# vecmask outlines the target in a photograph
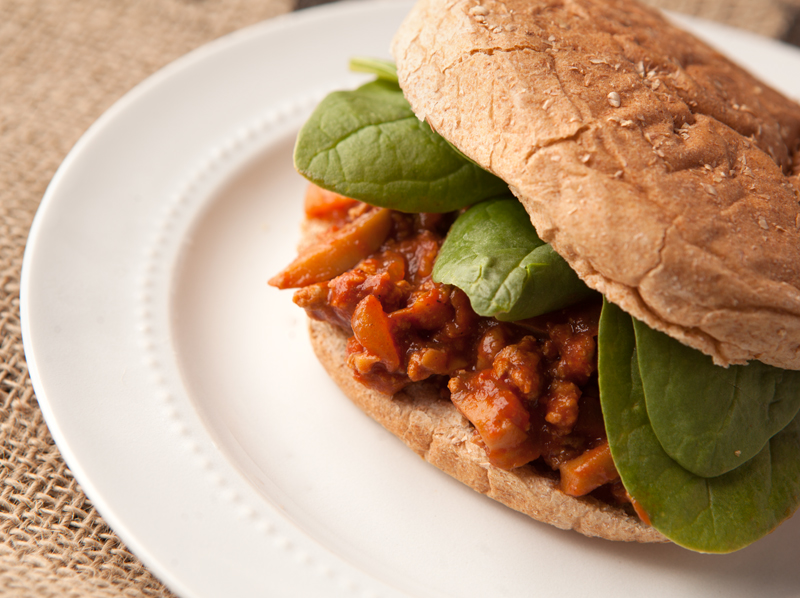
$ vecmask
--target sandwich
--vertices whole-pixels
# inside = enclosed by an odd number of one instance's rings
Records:
[[[376,77],[358,89],[329,94],[299,132],[294,165],[311,183],[306,198],[305,240],[297,259],[269,282],[280,288],[297,288],[294,301],[309,313],[312,345],[329,374],[355,403],[432,464],[480,492],[547,524],[613,540],[674,543],[699,552],[729,553],[757,541],[795,512],[800,496],[800,107],[647,7],[630,0],[418,0],[391,44],[396,63],[358,58],[351,65]]]

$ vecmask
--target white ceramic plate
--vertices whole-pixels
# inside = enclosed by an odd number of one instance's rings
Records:
[[[700,556],[675,547],[615,544],[540,525],[475,493],[433,469],[355,409],[329,381],[309,351],[303,312],[264,282],[294,256],[304,183],[291,168],[292,137],[316,100],[329,90],[360,81],[345,70],[351,55],[388,56],[388,41],[410,4],[377,2],[329,6],[276,19],[219,40],[177,61],[129,93],[85,134],[51,182],[31,232],[23,269],[22,308],[25,348],[35,389],[50,429],[71,469],[108,522],[153,571],[182,596],[451,596],[460,598],[558,594],[566,596],[739,596],[795,594],[800,586],[800,517],[750,548],[728,557]],[[716,25],[686,22],[786,92],[800,98],[800,56],[796,50]]]

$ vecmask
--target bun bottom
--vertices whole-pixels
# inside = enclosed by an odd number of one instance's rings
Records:
[[[451,402],[440,399],[439,389],[431,384],[417,383],[390,397],[367,388],[355,380],[346,362],[346,335],[329,324],[310,319],[310,337],[316,355],[330,376],[347,396],[363,411],[396,436],[428,462],[475,490],[537,520],[562,529],[572,529],[584,535],[618,541],[669,542],[662,534],[621,509],[606,504],[590,496],[577,498],[566,495],[559,490],[557,481],[538,472],[531,465],[505,471],[488,463],[483,449],[472,441],[472,427]]]

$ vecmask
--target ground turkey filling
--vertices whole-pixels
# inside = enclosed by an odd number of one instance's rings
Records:
[[[590,493],[611,504],[631,504],[611,460],[601,413],[597,380],[596,340],[600,310],[600,301],[585,303],[529,320],[507,323],[476,315],[462,290],[432,281],[432,271],[436,256],[455,215],[403,213],[371,207],[311,186],[306,197],[306,214],[310,219],[325,220],[327,231],[270,283],[281,288],[298,288],[293,300],[313,318],[330,323],[348,333],[347,362],[359,382],[388,395],[426,379],[441,384],[443,400],[450,400],[474,427],[474,440],[484,448],[490,463],[505,470],[530,464],[542,473],[559,477],[562,491],[575,497]]]

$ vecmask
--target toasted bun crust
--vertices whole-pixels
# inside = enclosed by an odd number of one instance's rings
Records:
[[[540,236],[552,245],[587,283],[638,319],[712,356],[720,366],[755,359],[783,368],[800,369],[800,159],[800,107],[758,81],[694,37],[671,26],[659,13],[628,0],[420,0],[392,43],[401,85],[415,112],[472,159],[504,179],[526,207]]]
[[[405,443],[428,462],[477,491],[535,519],[563,529],[573,529],[585,535],[620,541],[667,542],[659,532],[619,509],[611,507],[591,497],[577,498],[567,496],[558,490],[556,480],[537,474],[532,467],[521,467],[509,472],[497,468],[488,463],[483,450],[471,441],[472,431],[469,423],[448,400],[441,399],[438,390],[431,385],[417,384],[391,397],[371,390],[354,380],[351,370],[346,365],[346,335],[326,323],[310,320],[310,333],[312,344],[318,358],[334,381],[357,406]]]

